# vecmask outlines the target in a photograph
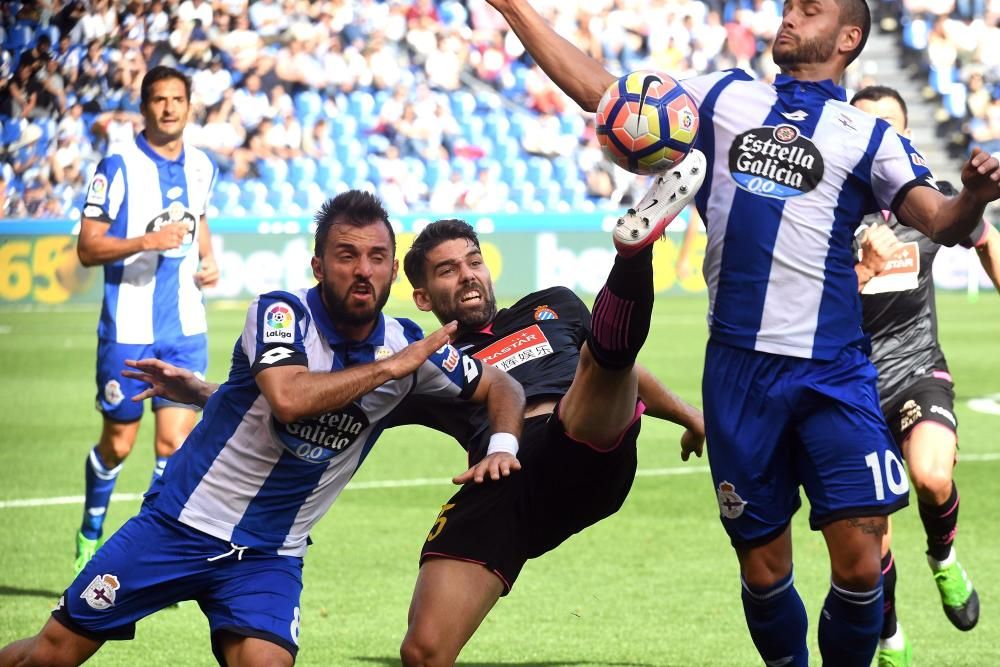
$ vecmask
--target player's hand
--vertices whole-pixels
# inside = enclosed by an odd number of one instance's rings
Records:
[[[220,272],[213,255],[209,255],[201,258],[199,271],[193,275],[196,285],[200,288],[208,288],[213,287],[218,283],[220,276]]]
[[[972,152],[970,159],[962,166],[961,179],[966,191],[974,197],[978,203],[983,204],[996,200],[1000,197],[1000,160],[996,157],[975,147]]]
[[[159,396],[175,402],[200,405],[203,401],[203,390],[206,384],[189,370],[177,367],[156,358],[148,358],[137,361],[126,359],[125,364],[134,370],[123,370],[121,375],[149,384],[150,387],[133,397],[132,401],[138,402],[155,396]]]
[[[902,245],[888,226],[879,224],[874,224],[866,229],[862,237],[860,245],[861,249],[861,263],[871,271],[873,275],[877,275],[883,271],[887,262],[892,258]]]
[[[521,470],[521,464],[515,456],[507,452],[496,452],[489,455],[463,473],[453,478],[453,484],[460,485],[473,481],[480,484],[488,477],[493,480],[498,480],[502,477],[507,477],[514,471]]]
[[[686,429],[682,435],[680,440],[682,461],[688,461],[693,452],[698,458],[702,457],[705,439],[704,430],[698,431],[690,429]]]
[[[161,226],[158,230],[146,233],[146,249],[159,251],[175,249],[181,246],[185,237],[189,230],[187,224],[182,222],[176,222]]]
[[[414,342],[382,362],[389,371],[392,378],[398,379],[408,376],[414,372],[436,351],[448,343],[456,331],[458,326],[457,321],[452,321],[430,334],[421,340]]]

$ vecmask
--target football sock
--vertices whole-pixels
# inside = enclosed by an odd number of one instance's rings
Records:
[[[794,578],[791,572],[784,578],[767,589],[753,589],[746,581],[742,580],[742,598],[746,621],[752,639],[759,653],[767,664],[779,664],[794,667],[808,667],[808,649],[806,643],[808,621],[805,607],[794,586]]]
[[[612,370],[626,369],[633,365],[649,331],[654,298],[652,256],[652,247],[648,246],[629,259],[617,256],[605,284],[596,297],[593,310],[591,330],[587,341],[593,357],[600,367]]]
[[[883,621],[880,639],[887,639],[896,635],[897,619],[894,603],[895,599],[896,567],[891,549],[883,558],[881,563],[883,582]]]
[[[928,548],[926,553],[932,558],[938,561],[944,561],[950,553],[957,529],[957,520],[959,512],[959,495],[956,486],[953,482],[950,496],[944,503],[938,506],[926,504],[922,501],[918,501],[919,514],[925,529]]]
[[[83,520],[80,531],[87,539],[98,539],[101,535],[107,508],[118,476],[122,468],[122,463],[113,468],[108,468],[102,461],[96,445],[88,454],[85,466],[85,499]]]
[[[881,582],[874,590],[858,592],[848,591],[832,584],[822,609],[818,632],[819,646],[823,664],[841,667],[869,667],[876,650],[883,621],[882,592]]]
[[[154,467],[150,484],[154,484],[162,475],[166,465],[168,457],[164,456],[156,456]]]

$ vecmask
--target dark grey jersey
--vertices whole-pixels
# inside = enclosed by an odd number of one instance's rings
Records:
[[[940,246],[916,230],[901,224],[892,214],[876,213],[865,218],[858,232],[875,223],[888,225],[903,245],[887,264],[882,273],[868,282],[861,294],[863,313],[863,330],[870,336],[872,344],[872,360],[878,371],[878,389],[883,407],[917,378],[932,374],[935,370],[947,372],[946,360],[938,342],[934,286],[932,272],[933,263]],[[985,237],[986,226],[982,221],[962,246],[973,247]]]

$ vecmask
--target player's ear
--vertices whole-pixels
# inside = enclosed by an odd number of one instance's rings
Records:
[[[323,278],[323,271],[322,262],[321,258],[317,256],[313,256],[311,260],[311,265],[313,272],[314,277],[318,282],[322,282]]]
[[[424,312],[430,312],[432,309],[431,301],[426,289],[424,288],[415,288],[412,294],[413,300],[418,309]]]
[[[395,283],[398,275],[399,263],[398,259],[394,259],[393,262],[392,274],[390,284]]]

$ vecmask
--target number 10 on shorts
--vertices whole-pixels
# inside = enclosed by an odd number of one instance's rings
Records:
[[[865,461],[872,474],[876,498],[879,502],[885,499],[885,485],[887,484],[891,493],[895,495],[902,495],[907,493],[909,489],[908,479],[902,464],[893,451],[887,449],[884,453],[884,467],[880,462],[878,452],[872,452],[865,456]]]

